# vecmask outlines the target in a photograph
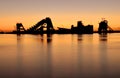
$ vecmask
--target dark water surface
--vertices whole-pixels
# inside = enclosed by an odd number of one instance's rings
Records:
[[[119,33],[115,33],[113,34],[101,35],[97,34],[87,35],[76,35],[78,34],[73,35],[69,34],[61,35],[56,34],[52,35],[45,35],[47,34],[41,35],[19,35],[21,36],[6,34],[1,34],[0,37],[0,78],[120,78],[120,35]]]

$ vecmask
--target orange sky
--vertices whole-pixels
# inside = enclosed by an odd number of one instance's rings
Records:
[[[103,17],[107,19],[109,23],[108,22],[109,26],[110,26],[114,29],[115,29],[119,28],[120,24],[118,20],[119,20],[120,16],[120,15],[113,15],[115,16],[110,15],[106,16],[102,15],[101,16],[95,15],[90,15],[90,16],[86,14],[82,16],[79,15],[75,16],[71,14],[66,15],[62,14],[61,16],[53,15],[50,16],[52,20],[53,24],[55,28],[60,27],[70,28],[72,24],[76,26],[77,25],[77,21],[82,20],[83,24],[86,25],[90,24],[94,25],[94,30],[97,30],[98,26],[98,24],[101,20],[102,17],[103,19]],[[15,16],[7,16],[2,18],[2,21],[0,18],[0,30],[6,31],[7,30],[14,30],[17,22],[22,22],[24,26],[26,29],[32,26],[38,22],[39,21],[47,17],[44,15],[41,16],[43,17],[39,17],[39,15],[34,16],[36,15],[31,16],[33,15],[26,15],[21,17]]]
[[[0,30],[6,31],[7,30],[14,30],[15,28],[16,23],[19,22],[23,23],[23,24],[26,29],[32,26],[41,20],[47,17],[50,17],[52,20],[53,24],[55,28],[58,27],[63,27],[70,28],[70,27],[72,24],[76,26],[78,20],[79,21],[83,21],[84,26],[85,25],[90,24],[94,25],[94,30],[97,30],[98,26],[98,24],[101,20],[101,18],[106,18],[106,21],[107,19],[109,23],[108,24],[114,29],[120,29],[120,22],[119,24],[120,16],[120,9],[119,11],[120,5],[119,6],[120,2],[119,0],[98,0],[68,0],[50,0],[52,1],[44,0],[19,0],[21,1],[15,0],[3,0],[5,1],[0,1],[0,6],[1,11],[0,18]]]

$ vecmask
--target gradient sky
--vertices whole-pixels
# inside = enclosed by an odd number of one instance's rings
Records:
[[[52,20],[54,26],[57,27],[64,27],[71,28],[69,27],[73,24],[76,25],[77,23],[77,21],[82,20],[84,25],[90,24],[94,25],[94,29],[96,29],[98,28],[98,24],[101,20],[101,18],[105,18],[109,22],[109,26],[110,26],[114,29],[120,29],[120,8],[120,0],[0,0],[0,30],[11,30],[15,29],[15,26],[17,22],[22,22],[24,26],[27,30],[28,27],[30,27],[35,24],[42,19],[47,18],[45,17],[50,17]]]

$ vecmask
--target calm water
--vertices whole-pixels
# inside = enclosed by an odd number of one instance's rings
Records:
[[[70,35],[72,34],[60,35],[55,34],[53,35],[49,35],[43,34],[45,35],[21,35],[21,36],[6,34],[0,34],[0,78],[120,78],[120,35],[119,33],[115,33],[113,34],[101,35],[97,34],[87,35]]]

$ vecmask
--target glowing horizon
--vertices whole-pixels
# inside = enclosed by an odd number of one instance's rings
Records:
[[[21,22],[24,26],[26,29],[32,26],[41,20],[47,17],[50,17],[55,28],[57,27],[61,27],[70,28],[72,24],[73,25],[77,26],[77,21],[82,21],[84,25],[86,25],[90,24],[94,26],[94,30],[97,30],[98,26],[98,24],[101,20],[101,18],[105,18],[110,23],[108,23],[112,28],[116,30],[116,29],[120,29],[120,25],[119,21],[120,17],[120,9],[119,11],[120,5],[119,6],[120,2],[119,0],[100,0],[102,1],[96,0],[68,0],[70,1],[66,0],[33,0],[35,1],[29,0],[23,0],[17,1],[19,0],[14,0],[8,1],[10,0],[3,0],[5,1],[0,1],[1,16],[0,23],[0,30],[6,31],[11,30],[11,31],[15,29],[15,26],[17,22]]]

